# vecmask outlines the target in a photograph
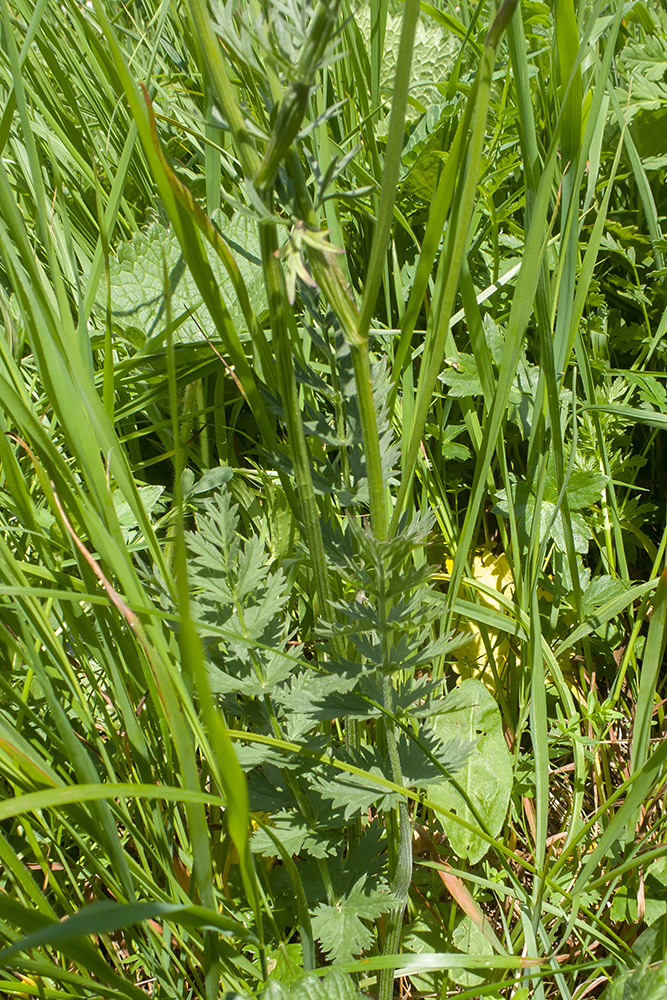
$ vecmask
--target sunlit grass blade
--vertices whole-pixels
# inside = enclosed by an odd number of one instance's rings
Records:
[[[403,474],[392,517],[391,532],[395,530],[412,481],[418,451],[437,376],[441,367],[445,343],[459,279],[461,264],[467,243],[484,142],[493,68],[495,63],[496,47],[503,29],[494,22],[486,41],[479,70],[465,174],[461,181],[460,194],[454,219],[447,240],[447,248],[440,261],[438,283],[431,317],[432,321],[424,348],[424,366],[419,378],[412,425],[403,462]],[[516,4],[504,4],[497,17],[499,23],[512,14]]]
[[[644,765],[648,757],[656,691],[659,683],[659,673],[667,640],[667,569],[660,577],[652,603],[652,612],[642,662],[634,720],[630,762],[631,774],[638,772]]]

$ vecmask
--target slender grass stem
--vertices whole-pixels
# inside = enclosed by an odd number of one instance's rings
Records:
[[[420,9],[419,0],[406,0],[404,6],[391,112],[383,168],[383,178],[361,307],[357,327],[358,336],[363,340],[367,339],[381,281],[393,217],[397,181],[400,166],[404,126],[410,80],[415,33]]]
[[[260,165],[261,159],[247,126],[244,116],[238,103],[222,57],[221,48],[212,26],[207,10],[205,0],[188,0],[188,5],[202,54],[206,63],[212,86],[219,101],[233,138],[236,151],[242,165],[245,176],[249,178],[254,176]]]
[[[279,249],[275,225],[267,224],[260,227],[262,258],[270,313],[273,339],[281,390],[284,416],[286,421],[303,525],[321,606],[321,612],[327,620],[331,614],[331,591],[319,517],[319,512],[313,485],[308,452],[299,402],[288,329],[285,314],[286,294],[283,275],[277,255]]]
[[[496,50],[491,44],[485,46],[479,71],[468,155],[453,231],[448,237],[445,266],[441,263],[443,273],[443,284],[440,299],[434,307],[434,324],[426,343],[424,369],[420,375],[411,429],[403,464],[403,473],[391,520],[390,534],[395,532],[412,483],[417,457],[432,396],[441,367],[446,335],[449,329],[449,321],[454,305],[461,265],[467,244],[483,148],[490,95],[491,82]]]

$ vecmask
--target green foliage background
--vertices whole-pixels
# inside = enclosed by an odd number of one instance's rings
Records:
[[[328,1000],[361,996],[662,997],[666,987],[664,654],[667,635],[666,500],[662,433],[666,427],[667,14],[660,3],[548,2],[271,2],[0,0],[0,691],[0,995]]]

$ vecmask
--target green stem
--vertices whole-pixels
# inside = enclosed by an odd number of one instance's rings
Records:
[[[259,233],[270,320],[283,408],[287,428],[303,526],[312,563],[320,605],[320,612],[328,619],[330,615],[331,591],[319,518],[319,512],[311,475],[310,463],[299,403],[297,386],[292,359],[291,345],[285,312],[286,294],[281,266],[277,256],[278,244],[276,228],[273,223],[260,225]]]
[[[398,825],[398,837],[393,836],[397,849],[391,881],[391,888],[395,901],[389,913],[383,951],[384,955],[397,954],[400,947],[401,931],[412,875],[412,829],[406,802],[402,799],[394,813],[394,822],[387,824],[388,837]],[[384,669],[380,679],[383,706],[385,710],[384,731],[391,776],[396,785],[404,786],[404,782],[397,745],[393,690],[391,675],[390,636],[388,617],[391,601],[387,599],[383,574],[378,603]],[[394,968],[382,970],[379,979],[379,1000],[390,1000],[393,994]]]
[[[386,539],[388,531],[388,521],[382,465],[381,452],[375,405],[372,388],[369,351],[367,344],[363,346],[351,346],[351,352],[360,416],[369,493],[369,502],[373,532],[380,541]]]
[[[451,238],[445,251],[447,256],[443,261],[445,277],[442,293],[434,310],[434,325],[426,342],[424,354],[424,369],[420,377],[411,431],[403,467],[403,475],[392,517],[390,533],[395,533],[401,513],[411,486],[422,436],[438,375],[441,369],[449,323],[458,287],[461,267],[467,246],[483,150],[496,48],[487,43],[483,53],[478,76],[476,102],[467,162]]]
[[[345,339],[350,346],[361,421],[362,435],[368,482],[372,527],[377,539],[387,538],[388,524],[376,408],[372,390],[368,336],[363,336],[359,331],[360,317],[346,285],[345,279],[335,254],[313,247],[308,251],[313,276],[336,315]],[[295,188],[297,203],[306,223],[310,228],[319,229],[318,220],[308,193],[301,165],[293,147],[288,157],[288,169]]]
[[[316,73],[328,47],[336,22],[339,4],[338,0],[319,0],[308,28],[308,35],[301,51],[291,80],[280,103],[271,135],[264,157],[253,179],[259,194],[272,189],[279,166],[291,148],[300,128],[307,109],[310,92]]]
[[[383,951],[385,955],[397,954],[400,946],[402,924],[412,875],[412,828],[406,803],[402,800],[396,810],[398,825],[398,850],[391,883],[391,889],[396,901],[389,913]],[[404,785],[396,738],[395,724],[393,720],[393,690],[390,675],[385,675],[382,679],[383,705],[386,711],[385,722],[385,736],[392,780],[398,785]],[[379,980],[379,1000],[391,1000],[393,992],[394,969],[386,969],[381,972]]]
[[[346,285],[345,279],[335,255],[313,247],[308,252],[313,275],[336,316],[346,341],[350,344],[359,407],[368,481],[372,528],[377,538],[382,539],[387,538],[388,522],[382,468],[380,444],[370,370],[370,356],[367,337],[359,333],[359,315]],[[302,168],[295,149],[291,146],[287,158],[288,171],[295,188],[297,203],[307,225],[313,229],[319,229],[318,221],[306,186]]]
[[[208,13],[205,0],[188,0],[188,5],[200,48],[207,67],[211,83],[229,127],[244,174],[248,178],[252,177],[259,167],[261,161],[247,127],[222,58],[220,44],[212,27]]]
[[[384,162],[382,170],[383,180],[377,212],[377,216],[361,307],[357,327],[358,335],[366,341],[381,281],[389,236],[391,230],[404,135],[404,128],[415,34],[420,8],[420,0],[405,0],[392,104]]]

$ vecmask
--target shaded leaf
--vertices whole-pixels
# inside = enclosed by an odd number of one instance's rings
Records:
[[[435,804],[455,813],[469,823],[478,826],[481,820],[487,833],[494,838],[500,832],[506,813],[512,786],[512,769],[511,760],[503,732],[501,716],[495,701],[484,685],[476,679],[466,679],[457,688],[457,706],[455,710],[435,717],[433,721],[434,730],[443,743],[453,739],[460,741],[468,740],[475,743],[475,747],[464,766],[456,775],[456,782],[461,791],[457,790],[452,782],[442,781],[429,786],[428,796]],[[486,841],[448,817],[439,817],[452,848],[459,857],[474,865],[487,853],[489,845]]]
[[[489,940],[480,930],[468,915],[457,926],[452,935],[452,941],[456,948],[465,953],[479,955],[493,955],[493,949]],[[449,973],[449,979],[463,986],[474,987],[485,982],[485,977],[471,971],[452,969]]]
[[[169,280],[170,304],[173,321],[194,309],[196,318],[185,318],[178,328],[176,339],[186,342],[201,339],[201,329],[213,329],[213,323],[201,300],[197,286],[186,266],[176,234],[158,222],[154,222],[118,247],[116,257],[110,260],[110,279],[113,322],[123,329],[135,328],[148,340],[161,333],[166,322],[166,304],[163,271],[165,261]],[[218,213],[215,218],[245,280],[251,304],[256,314],[262,315],[266,310],[259,243],[254,222],[238,213],[230,220]],[[208,258],[234,325],[239,332],[247,330],[247,325],[226,271],[217,255],[207,250]]]

